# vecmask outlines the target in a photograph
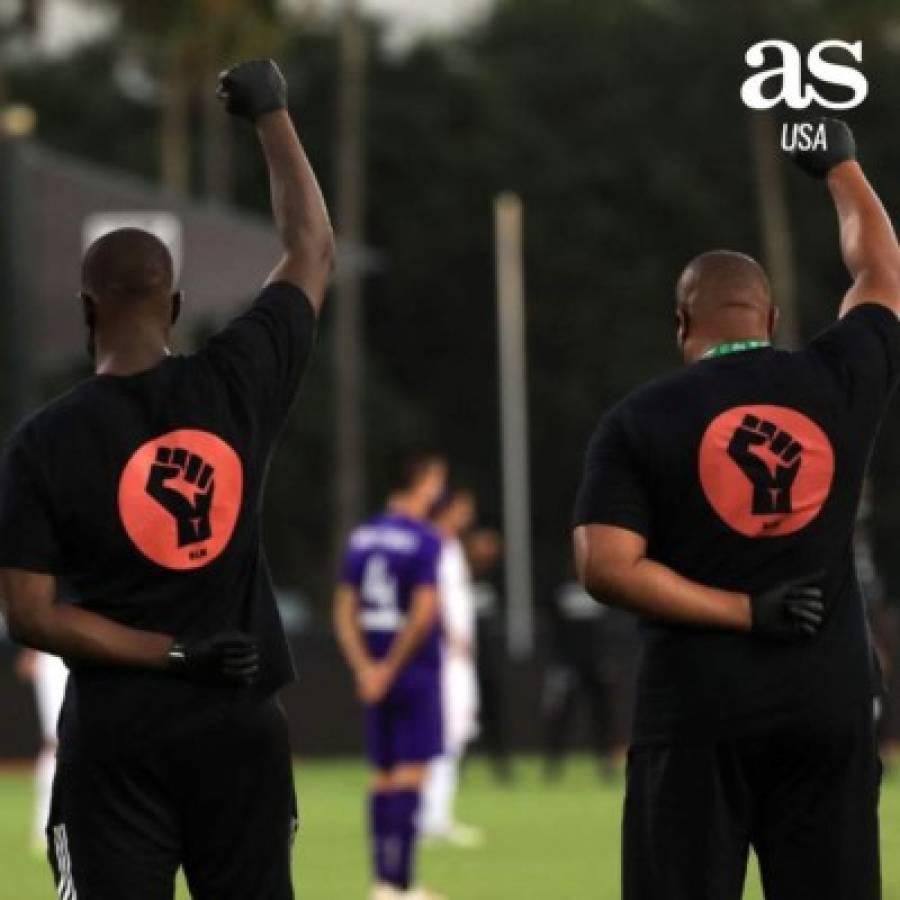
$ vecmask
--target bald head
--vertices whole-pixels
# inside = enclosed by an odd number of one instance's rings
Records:
[[[167,298],[172,292],[174,276],[172,257],[166,246],[154,235],[136,228],[124,228],[106,234],[94,242],[85,254],[82,265],[82,289],[98,303],[133,304]]]
[[[123,228],[104,235],[91,245],[82,262],[82,303],[88,335],[88,349],[98,371],[114,374],[131,374],[153,365],[168,354],[169,331],[179,315],[182,295],[173,292],[174,270],[171,254],[163,242],[148,232],[134,228]]]
[[[769,338],[776,320],[768,277],[759,263],[747,255],[727,250],[717,250],[702,254],[690,262],[679,279],[677,287],[677,304],[680,342],[688,355],[690,340],[694,343]]]

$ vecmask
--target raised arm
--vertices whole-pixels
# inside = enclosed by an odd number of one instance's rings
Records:
[[[272,60],[254,60],[235,67],[221,74],[218,94],[231,114],[247,119],[255,124],[268,166],[274,219],[285,253],[266,282],[289,281],[303,290],[317,311],[321,309],[333,268],[335,252],[334,236],[322,192],[287,110],[287,88],[283,75]]]
[[[864,303],[876,303],[890,308],[896,315],[900,315],[900,251],[891,221],[885,209],[856,161],[851,160],[838,165],[828,173],[827,183],[835,203],[839,222],[841,250],[846,265],[853,279],[853,284],[843,299],[840,310],[841,317],[857,305]]]
[[[812,148],[794,153],[793,158],[800,168],[816,178],[825,179],[835,204],[839,224],[841,249],[844,261],[853,279],[853,284],[843,299],[840,310],[841,317],[859,304],[872,303],[885,306],[900,316],[900,248],[889,216],[855,158],[855,142],[849,127],[840,120],[824,118],[816,123],[822,138],[815,141]]]

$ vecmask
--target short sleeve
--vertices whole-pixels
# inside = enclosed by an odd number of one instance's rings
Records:
[[[35,451],[27,432],[21,432],[12,438],[0,464],[0,567],[21,569],[40,573],[55,574],[61,573],[63,565],[62,552],[50,502],[50,494],[39,475],[35,458]]]
[[[287,414],[314,345],[316,320],[312,305],[302,290],[287,282],[275,282],[265,287],[248,311],[238,317],[208,342],[198,356],[207,360],[216,372],[233,384],[245,397],[252,410],[265,416],[276,429]]]
[[[650,509],[648,485],[639,468],[638,455],[632,449],[618,415],[608,415],[599,425],[591,440],[587,451],[583,476],[576,500],[573,525],[603,524],[620,527],[648,537],[650,529]]]
[[[900,321],[890,309],[879,304],[867,303],[854,308],[838,322],[816,337],[805,351],[818,357],[835,378],[848,403],[858,398],[883,404],[900,375]]]
[[[413,587],[432,587],[437,586],[439,578],[439,566],[441,554],[441,544],[440,540],[430,535],[422,541],[416,557],[413,575]]]

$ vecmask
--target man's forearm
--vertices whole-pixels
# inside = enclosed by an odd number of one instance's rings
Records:
[[[269,170],[273,213],[276,226],[286,253],[327,257],[333,253],[333,233],[322,192],[287,111],[281,110],[262,116],[257,123],[257,129]]]
[[[749,631],[751,627],[750,597],[746,594],[725,591],[705,586],[679,575],[668,567],[645,558],[630,568],[610,571],[597,585],[588,585],[588,589],[599,598],[649,617],[690,625],[742,631]]]
[[[396,636],[384,661],[391,674],[397,674],[421,646],[435,624],[438,610],[436,592],[432,589],[423,589],[421,593],[413,600],[405,627]]]
[[[348,664],[353,671],[358,671],[370,661],[369,655],[357,621],[357,604],[355,596],[351,593],[352,589],[344,586],[339,588],[334,607],[334,624],[337,641]]]
[[[11,627],[11,633],[15,640],[33,648],[77,662],[83,662],[98,665],[159,670],[166,668],[173,640],[171,636],[129,628],[97,614],[72,606],[59,604],[42,616],[40,620]]]
[[[844,261],[854,280],[862,273],[885,268],[897,269],[900,264],[900,251],[890,217],[856,161],[851,160],[834,167],[827,176],[827,183],[835,204],[839,221],[841,249]]]

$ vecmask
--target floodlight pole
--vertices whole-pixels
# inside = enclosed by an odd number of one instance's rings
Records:
[[[363,112],[366,57],[365,36],[356,0],[344,0],[341,28],[341,78],[338,115],[337,206],[337,226],[339,249],[335,304],[335,335],[336,419],[335,550],[337,555],[350,530],[357,524],[362,514],[365,488],[365,464],[363,443],[361,377],[363,348],[361,319],[362,269],[356,258],[364,244],[364,155]]]
[[[524,284],[523,205],[520,197],[512,193],[502,193],[495,200],[496,262],[502,439],[503,508],[507,613],[507,641],[510,654],[514,659],[525,659],[532,653],[534,640],[527,390],[525,288]]]

